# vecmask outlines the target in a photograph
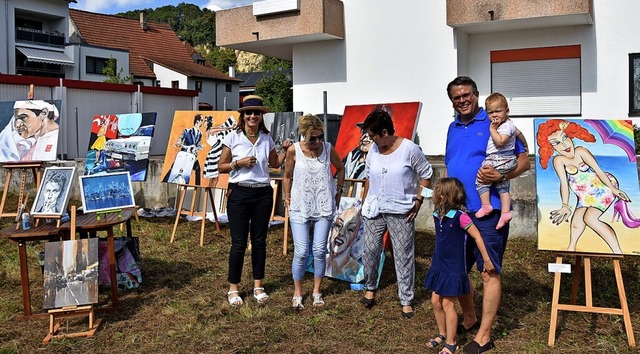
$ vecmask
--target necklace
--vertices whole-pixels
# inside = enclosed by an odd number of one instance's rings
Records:
[[[259,136],[259,132],[255,134],[251,135],[253,134],[249,134],[245,132],[245,136],[250,137],[257,137]]]

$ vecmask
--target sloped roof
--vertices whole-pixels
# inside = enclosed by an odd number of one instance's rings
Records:
[[[188,76],[231,81],[239,81],[238,79],[230,77],[208,63],[203,66],[194,62],[191,55],[194,50],[186,42],[182,42],[169,25],[155,22],[147,22],[147,31],[141,28],[139,20],[88,12],[74,9],[69,9],[70,16],[76,27],[84,43],[95,46],[121,49],[129,51],[129,66],[130,72],[134,77],[147,78],[156,78],[148,62],[153,62]]]

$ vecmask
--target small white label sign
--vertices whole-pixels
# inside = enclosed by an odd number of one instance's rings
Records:
[[[563,273],[571,273],[571,264],[553,263],[549,263],[548,266],[548,270],[550,273],[554,273],[558,272]]]

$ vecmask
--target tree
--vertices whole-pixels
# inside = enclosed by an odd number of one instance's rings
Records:
[[[256,84],[256,94],[262,96],[265,101],[265,104],[275,112],[289,112],[293,111],[293,97],[291,71],[291,62],[284,60],[271,57],[264,57],[260,64],[260,70],[265,72],[264,77]]]
[[[112,57],[107,61],[107,66],[103,67],[102,74],[108,77],[103,81],[109,83],[113,83],[124,84],[131,83],[133,77],[130,75],[123,77],[123,67],[117,72],[117,60]]]
[[[229,66],[236,66],[237,58],[234,50],[230,49],[223,48],[217,47],[212,47],[214,48],[208,51],[204,54],[204,58],[214,66],[223,72],[228,73]]]
[[[289,112],[293,111],[293,98],[291,74],[289,69],[281,69],[268,72],[256,85],[256,94],[260,95],[264,100],[266,106],[270,107],[273,112]]]
[[[116,14],[119,16],[134,19],[138,19],[141,11],[145,11],[146,20],[168,24],[182,39],[187,41],[194,46],[205,44],[215,45],[215,12],[205,8],[201,9],[196,5],[182,2],[176,6],[170,5],[162,6],[155,9],[148,8],[143,10],[134,10]]]

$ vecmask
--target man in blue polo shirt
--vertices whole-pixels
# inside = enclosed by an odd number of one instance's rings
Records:
[[[483,183],[489,184],[514,178],[529,169],[530,163],[526,151],[521,143],[517,142],[515,152],[519,166],[507,174],[501,174],[490,166],[481,166],[486,154],[487,144],[490,137],[490,120],[485,110],[478,105],[479,94],[476,83],[470,77],[462,76],[453,80],[447,87],[447,92],[457,114],[454,121],[448,127],[445,158],[446,176],[458,178],[463,184],[467,195],[466,207],[472,220],[479,230],[495,268],[495,272],[484,272],[484,263],[473,240],[468,241],[468,266],[470,271],[474,260],[481,275],[483,283],[483,301],[481,322],[477,318],[474,307],[473,286],[471,293],[458,298],[463,311],[463,320],[458,326],[458,334],[477,329],[479,329],[473,341],[465,346],[464,353],[482,353],[495,347],[490,335],[491,329],[499,307],[501,296],[501,270],[502,260],[508,237],[509,224],[496,231],[496,226],[500,216],[500,201],[495,189],[491,188],[491,203],[494,207],[494,212],[478,220],[474,214],[482,205],[475,187],[476,174]]]

